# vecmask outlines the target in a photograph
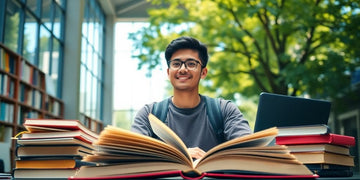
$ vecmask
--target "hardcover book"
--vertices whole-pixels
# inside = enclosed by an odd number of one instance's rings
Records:
[[[82,157],[84,156],[92,153],[92,149],[89,149],[85,147],[78,145],[51,145],[49,146],[18,146],[16,149],[16,156],[22,158],[36,157],[43,156],[41,157],[52,156],[54,157],[59,156],[78,156]]]
[[[294,152],[296,153],[292,153],[298,160],[305,164],[317,164],[321,163],[328,164],[333,164],[347,166],[354,166],[354,157],[349,155],[344,155],[326,152]]]
[[[54,119],[25,119],[24,125],[26,129],[30,132],[36,132],[46,130],[55,130],[62,131],[67,130],[74,131],[79,130],[90,136],[94,138],[98,138],[98,134],[92,131],[86,127],[78,120],[55,119]]]
[[[346,146],[350,147],[355,145],[355,138],[351,136],[342,135],[329,133],[330,134],[310,135],[289,136],[280,136],[276,137],[276,144],[281,145],[286,145],[305,144],[332,144],[337,145]]]
[[[330,144],[301,144],[297,145],[286,145],[290,151],[291,153],[302,152],[317,152],[321,151],[335,153],[337,154],[350,155],[350,151],[349,147],[336,145]]]
[[[94,138],[94,137],[87,134],[80,130],[76,130],[72,131],[54,131],[40,132],[28,133],[24,133],[21,135],[21,139],[43,139],[54,138],[52,139],[59,138],[75,138],[80,140],[91,144],[97,140],[97,138]]]
[[[272,128],[249,135],[233,139],[217,146],[208,151],[203,158],[193,161],[185,145],[179,137],[156,117],[151,114],[149,116],[150,123],[155,133],[162,141],[122,129],[109,126],[102,131],[98,140],[94,143],[97,148],[93,155],[89,155],[84,158],[85,161],[98,163],[102,165],[94,167],[86,166],[82,166],[76,174],[69,179],[98,179],[115,178],[119,179],[136,178],[148,178],[179,176],[186,178],[219,177],[222,178],[243,178],[247,177],[256,178],[315,178],[319,176],[313,174],[308,168],[291,155],[285,146],[268,146],[272,141],[278,132],[277,128]]]
[[[315,135],[326,134],[330,133],[330,128],[325,124],[314,124],[312,125],[291,126],[288,126],[278,127],[279,131],[278,136],[288,136],[307,135]]]

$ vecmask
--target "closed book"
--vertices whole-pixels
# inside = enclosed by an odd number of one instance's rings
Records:
[[[97,137],[98,139],[98,134],[92,131],[85,126],[78,120],[57,119],[56,119],[25,119],[24,125],[27,130],[31,132],[35,132],[39,131],[35,128],[37,127],[50,128],[62,129],[65,130],[69,130],[73,131],[76,130],[80,130],[89,136],[91,136],[96,139]]]
[[[24,133],[21,135],[21,139],[35,139],[54,138],[67,138],[71,137],[76,138],[85,142],[89,143],[93,143],[97,138],[94,138],[94,137],[87,134],[80,130],[76,130],[72,131],[60,131],[44,132],[28,133]]]
[[[25,159],[23,160],[16,160],[15,164],[15,168],[20,169],[66,169],[79,168],[79,167],[84,165],[88,166],[92,166],[96,165],[95,163],[85,162],[78,159]]]
[[[276,144],[281,145],[305,144],[322,144],[326,143],[331,144],[346,146],[350,147],[351,146],[355,146],[355,138],[351,136],[342,135],[329,133],[330,134],[314,135],[309,135],[289,136],[277,136],[276,139]]]
[[[73,168],[75,169],[14,169],[13,174],[13,176],[15,179],[24,178],[41,179],[39,178],[48,179],[53,179],[57,178],[66,179],[69,177],[73,176],[77,172],[77,168]]]
[[[68,145],[60,146],[55,145],[51,146],[18,146],[16,149],[16,156],[22,158],[20,157],[24,157],[53,156],[82,156],[82,157],[89,154],[92,154],[92,149],[89,149],[85,147],[77,145]]]
[[[301,162],[305,164],[331,164],[347,166],[354,166],[354,158],[353,156],[337,154],[333,153],[325,152],[296,152],[294,153],[290,153],[293,155]]]
[[[330,133],[330,128],[325,124],[313,124],[315,125],[310,125],[292,126],[288,126],[278,127],[279,131],[278,136],[289,136],[308,135],[315,135],[326,134]]]
[[[338,154],[350,155],[350,151],[349,147],[330,144],[300,144],[298,145],[287,145],[287,146],[291,153],[296,152],[316,152],[321,151],[330,152]]]
[[[16,141],[18,145],[26,146],[37,145],[76,145],[80,145],[85,147],[89,149],[94,149],[94,146],[91,144],[72,137],[68,137],[70,138],[53,138],[35,139],[17,139]]]

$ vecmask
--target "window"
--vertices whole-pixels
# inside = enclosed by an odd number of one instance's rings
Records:
[[[56,91],[51,93],[52,95],[61,98],[60,78],[62,74],[61,68],[63,63],[62,58],[64,40],[64,36],[62,32],[64,32],[65,6],[66,0],[6,0],[0,2],[0,11],[5,10],[5,13],[0,13],[0,18],[2,19],[0,28],[1,42],[12,50],[20,54],[31,63],[39,68],[47,74],[48,78],[57,87],[50,87]]]
[[[81,59],[80,100],[80,112],[86,116],[96,119],[101,120],[102,118],[102,101],[103,77],[102,72],[104,61],[103,50],[105,31],[104,24],[105,26],[105,16],[99,5],[95,0],[87,0],[85,4],[83,24],[82,25],[82,38]]]

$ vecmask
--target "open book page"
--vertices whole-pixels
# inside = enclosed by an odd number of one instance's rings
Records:
[[[120,160],[121,156],[132,161],[132,157],[136,158],[141,159],[141,157],[145,158],[147,157],[156,158],[159,160],[163,160],[185,164],[190,167],[192,167],[192,164],[184,154],[174,147],[154,138],[136,133],[124,129],[108,126],[101,132],[99,140],[93,144],[100,150],[94,155],[85,157],[86,162],[87,161],[106,162],[107,156],[112,156],[113,160],[118,159]],[[102,158],[105,161],[101,161]]]
[[[258,147],[263,147],[268,145],[273,141],[276,136],[278,132],[277,128],[270,128],[265,130],[256,133],[245,136],[239,137],[228,141],[218,145],[214,147],[207,152],[206,153],[202,159],[204,159],[213,154],[217,152],[225,149],[234,148]]]
[[[180,150],[183,154],[187,156],[190,162],[192,162],[192,160],[191,156],[187,150],[187,148],[186,146],[180,138],[167,126],[157,118],[157,117],[150,113],[149,116],[149,120],[152,128],[155,134],[165,142],[168,144],[169,144]]]

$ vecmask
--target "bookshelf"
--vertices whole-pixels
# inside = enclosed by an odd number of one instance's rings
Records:
[[[80,113],[80,122],[83,124],[92,131],[97,133],[99,134],[103,129],[103,122],[99,120],[95,119],[92,118],[83,113]]]
[[[64,112],[64,103],[59,99],[47,93],[46,88],[46,74],[23,58],[23,57],[9,49],[4,45],[0,43],[0,127],[4,127],[1,133],[6,137],[13,137],[20,132],[24,130],[23,123],[25,118],[47,118],[62,119]],[[9,150],[11,167],[13,167],[14,154],[16,143],[10,140],[1,142],[2,148],[9,146]]]

